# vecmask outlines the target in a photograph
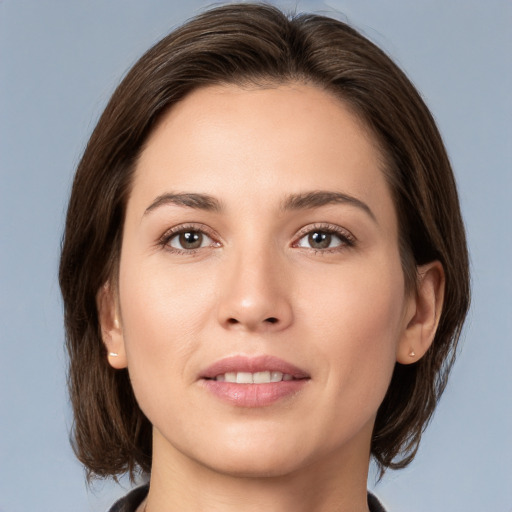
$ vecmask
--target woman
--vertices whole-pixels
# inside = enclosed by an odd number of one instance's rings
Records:
[[[327,18],[305,14],[289,19],[270,5],[242,4],[215,8],[188,22],[158,43],[138,61],[117,89],[93,133],[78,168],[69,205],[60,270],[70,362],[70,387],[75,416],[75,451],[92,476],[147,473],[150,482],[121,501],[111,510],[147,511],[177,510],[378,511],[382,505],[365,491],[370,456],[382,470],[405,467],[414,457],[423,431],[444,388],[469,301],[468,257],[455,184],[443,144],[429,111],[407,78],[381,51],[346,24]]]

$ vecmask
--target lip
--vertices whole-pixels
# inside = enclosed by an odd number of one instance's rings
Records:
[[[285,398],[290,397],[300,392],[310,379],[309,374],[296,366],[274,356],[267,355],[252,357],[238,355],[221,359],[205,369],[199,374],[199,382],[205,389],[223,401],[239,407],[265,407]],[[255,372],[276,371],[293,376],[293,380],[258,384],[243,384],[214,380],[216,376],[231,372]]]
[[[277,357],[268,355],[264,355],[253,357],[238,355],[221,359],[205,369],[199,376],[199,378],[206,379],[214,379],[216,376],[230,372],[248,372],[253,373],[267,371],[278,371],[284,374],[290,374],[295,379],[302,379],[309,378],[307,372]]]

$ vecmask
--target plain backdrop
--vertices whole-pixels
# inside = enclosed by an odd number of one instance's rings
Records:
[[[71,450],[67,436],[72,419],[66,392],[66,360],[63,348],[62,308],[57,281],[59,247],[67,199],[75,166],[98,117],[123,74],[152,43],[210,4],[203,1],[153,0],[0,0],[0,512],[80,512],[103,511],[128,488],[128,483],[98,482],[88,489],[82,469]],[[333,15],[354,25],[391,55],[417,85],[438,122],[455,169],[470,246],[473,277],[473,302],[457,361],[448,387],[413,464],[403,471],[389,472],[375,488],[373,476],[368,482],[391,512],[510,512],[512,508],[512,381],[510,368],[512,357],[512,239],[511,222],[512,148],[512,2],[508,0],[336,0],[328,1],[272,2],[289,11],[310,11]]]

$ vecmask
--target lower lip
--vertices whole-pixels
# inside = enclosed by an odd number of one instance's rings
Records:
[[[242,384],[220,381],[203,379],[202,382],[206,389],[219,398],[230,403],[235,406],[251,408],[262,407],[273,404],[278,401],[296,394],[301,390],[309,379],[301,379],[260,384]]]

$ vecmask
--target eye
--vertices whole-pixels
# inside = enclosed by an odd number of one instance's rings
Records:
[[[190,252],[207,247],[215,247],[220,245],[215,241],[201,229],[194,227],[178,227],[165,234],[162,240],[162,245],[175,252],[180,253]]]
[[[185,231],[172,236],[168,242],[169,245],[174,248],[179,249],[189,250],[201,248],[211,240],[208,236],[199,231]]]
[[[333,250],[340,249],[344,247],[350,247],[354,245],[355,241],[353,236],[347,231],[340,227],[331,226],[327,227],[322,226],[320,227],[308,227],[303,229],[299,234],[300,237],[294,245],[296,247],[312,249],[317,251],[328,250]]]
[[[342,244],[340,237],[335,234],[331,232],[319,230],[314,230],[300,239],[297,244],[298,247],[302,247],[316,249],[318,250],[331,248],[336,247]]]

